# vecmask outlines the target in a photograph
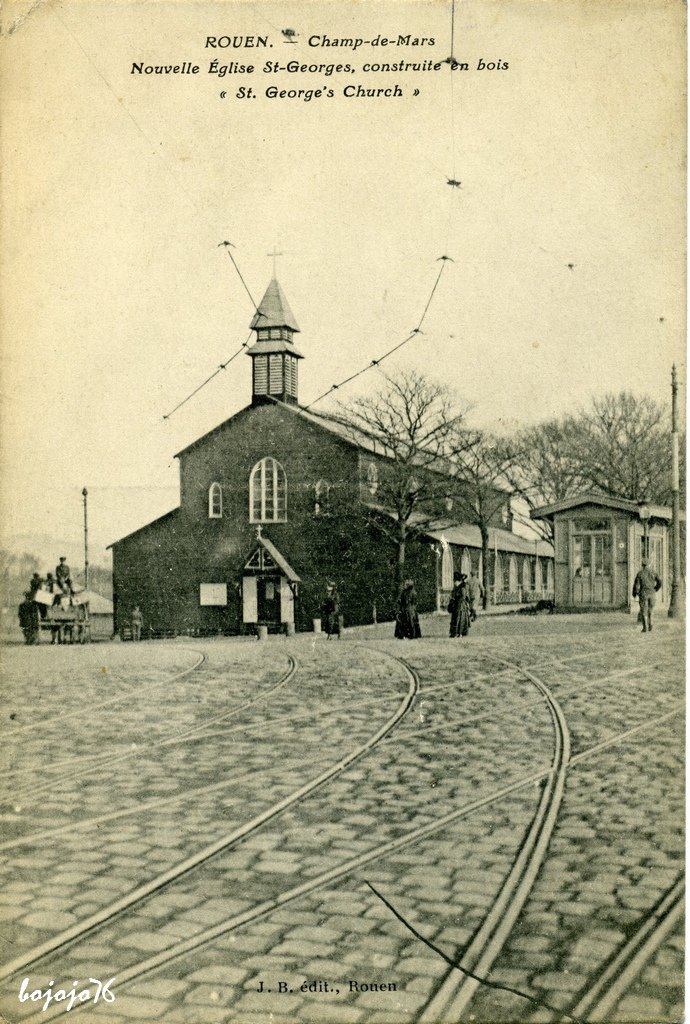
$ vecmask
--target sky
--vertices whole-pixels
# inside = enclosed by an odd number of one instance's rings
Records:
[[[37,536],[81,543],[83,486],[89,489],[91,561],[108,565],[107,544],[177,505],[177,451],[251,401],[250,360],[243,353],[172,417],[163,417],[240,347],[248,335],[253,305],[221,242],[227,240],[253,299],[257,303],[271,278],[274,249],[278,276],[301,329],[300,401],[305,404],[406,337],[419,322],[445,255],[449,255],[418,336],[385,364],[388,373],[413,367],[455,388],[477,425],[506,429],[575,410],[607,391],[631,390],[667,400],[673,360],[685,375],[684,6],[677,0],[473,0],[464,2],[343,0],[287,2],[39,2],[6,4],[2,13],[2,238],[2,516],[4,540]],[[376,74],[362,71],[365,61],[442,60],[450,54],[453,17],[453,56],[470,70]],[[311,47],[309,37],[370,39],[409,33],[436,41],[419,47]],[[353,74],[266,74],[261,69],[267,60],[353,64]],[[272,48],[211,50],[204,40],[224,35],[268,35]],[[199,75],[132,75],[132,64],[181,64],[199,64]],[[333,88],[334,97],[268,99],[268,88]],[[374,369],[340,392],[341,401],[382,387],[383,376]],[[404,97],[346,98],[342,87],[387,88],[399,84]],[[254,75],[208,75],[213,58],[256,66]],[[257,98],[236,99],[237,89],[250,84]],[[508,63],[508,69],[478,70],[478,62]],[[293,46],[280,33],[288,26],[298,34]]]

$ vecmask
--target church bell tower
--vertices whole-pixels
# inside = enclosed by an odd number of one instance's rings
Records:
[[[256,332],[256,342],[247,350],[252,359],[252,405],[269,402],[271,398],[297,405],[298,393],[298,360],[304,357],[293,344],[293,336],[300,330],[278,281],[274,275],[249,327]]]

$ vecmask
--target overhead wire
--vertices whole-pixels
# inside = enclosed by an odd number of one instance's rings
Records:
[[[327,391],[313,400],[305,408],[310,408],[324,398],[370,370],[379,367],[381,363],[407,344],[419,333],[432,301],[447,261],[451,257],[441,256],[442,265],[417,326],[409,335],[378,358],[373,360],[366,366],[337,384],[332,385]],[[251,336],[251,330],[248,337],[228,359],[222,363],[203,381],[170,411],[161,417],[166,422],[176,412],[194,397],[234,361],[248,347]],[[455,0],[451,0],[450,56],[448,60],[449,67],[451,92],[451,134],[453,181],[455,183],[455,123],[453,78],[455,31]],[[79,39],[55,8],[53,12],[77,45],[111,93],[115,96],[115,91]],[[261,314],[237,263],[229,248],[231,243],[223,242],[229,257],[257,315]],[[194,198],[179,180],[157,147],[154,152],[161,158],[174,181],[196,208],[199,209]],[[152,141],[133,115],[118,97],[118,104],[132,122],[137,130],[151,146]],[[452,206],[449,212],[447,241],[449,239]]]
[[[122,110],[148,145],[153,146],[153,151],[162,162],[174,183],[186,197],[194,209],[205,219],[205,212],[199,205],[195,197],[183,184],[162,152],[159,147],[155,147],[153,141],[118,95],[108,79],[99,68],[96,62],[69,25],[59,13],[59,8],[53,6],[51,11],[71,37],[90,65],[109,91],[117,100],[118,107]],[[201,384],[169,412],[162,416],[162,420],[166,421],[179,409],[200,391],[246,349],[251,339],[251,331],[246,341]],[[236,261],[229,249],[230,243],[222,242],[232,263],[257,315],[262,316]],[[279,31],[268,19],[264,18],[271,27]]]
[[[373,368],[378,368],[383,361],[388,358],[422,332],[421,328],[429,309],[447,262],[453,262],[449,256],[438,257],[442,264],[416,328],[411,331],[409,335],[378,358],[373,360],[363,368],[336,384],[332,385],[327,391],[320,395],[303,408],[307,410],[323,399]]]
[[[248,346],[252,336],[252,327],[247,338],[234,353],[200,384],[174,407],[169,413],[163,415],[163,420],[167,420],[177,411],[200,392],[203,388],[238,357]],[[218,244],[224,247],[253,305],[257,318],[264,316],[257,305],[234,257],[230,250],[232,243],[225,241]]]

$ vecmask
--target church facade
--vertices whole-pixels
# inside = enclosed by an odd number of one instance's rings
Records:
[[[327,582],[336,582],[346,625],[392,618],[397,604],[396,579],[397,549],[376,522],[389,513],[380,504],[379,484],[390,462],[379,443],[367,436],[353,434],[338,421],[303,408],[298,404],[298,379],[301,354],[293,339],[299,328],[276,278],[270,284],[251,323],[257,339],[248,352],[252,360],[252,403],[179,452],[180,502],[176,509],[112,544],[116,631],[122,630],[136,604],[142,609],[146,629],[179,633],[253,632],[260,623],[272,630],[310,629],[319,613]],[[415,533],[406,544],[405,574],[415,580],[421,612],[440,608],[452,584],[453,568],[479,570],[480,545],[478,528],[449,521],[447,507],[440,506],[434,528]],[[493,599],[508,593],[515,599],[547,595],[554,567],[549,546],[519,537],[508,528],[509,495],[492,529]]]

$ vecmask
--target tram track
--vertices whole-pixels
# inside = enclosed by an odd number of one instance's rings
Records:
[[[33,964],[50,954],[66,947],[86,936],[193,871],[213,858],[227,851],[241,840],[246,838],[266,824],[313,793],[367,754],[391,732],[410,709],[419,691],[419,678],[415,670],[402,659],[388,654],[386,656],[401,665],[408,679],[408,688],[394,713],[362,744],[318,775],[235,830],[158,875],[153,879],[131,891],[124,896],[0,968],[0,979],[5,979]]]
[[[399,837],[342,862],[334,867],[255,906],[135,964],[118,973],[118,986],[122,986],[219,937],[269,915],[279,908],[392,853],[425,838],[481,808],[501,800],[521,789],[547,781],[541,795],[537,812],[513,865],[482,927],[475,937],[478,964],[485,964],[487,958],[496,957],[505,938],[498,927],[506,911],[514,921],[526,898],[546,847],[560,800],[556,790],[568,761],[567,735],[554,708],[552,712],[556,734],[554,757],[550,768],[537,771]],[[155,887],[141,887],[92,918],[57,936],[2,969],[0,977],[8,977],[88,935],[165,886],[187,874],[195,867],[229,848],[238,839],[237,835],[201,853],[203,858],[185,862],[159,878]],[[239,830],[246,836],[326,782],[382,739],[395,726],[387,723],[361,749]],[[677,709],[620,734],[579,754],[570,764],[576,764],[607,746],[623,742],[631,736],[665,721],[682,710],[682,704]],[[455,982],[445,1005],[454,1005],[459,998],[469,999]],[[398,712],[398,721],[403,704],[409,707],[419,691],[418,676],[412,694],[410,688]],[[40,1020],[51,1019],[42,1014]]]
[[[264,918],[275,910],[320,888],[349,876],[362,867],[423,839],[459,819],[505,798],[527,786],[546,782],[532,823],[509,874],[473,941],[477,948],[477,972],[487,974],[486,958],[493,960],[499,953],[510,929],[497,929],[506,910],[516,920],[546,850],[560,799],[553,795],[556,777],[603,750],[670,719],[683,711],[680,703],[676,709],[617,734],[568,759],[567,752],[567,732],[555,740],[556,748],[561,744],[561,754],[556,750],[551,767],[525,776],[490,794],[364,853],[346,860],[317,876],[257,904],[253,907],[133,965],[118,974],[118,986],[125,985],[224,935]],[[128,906],[104,908],[102,921],[95,923],[83,922],[73,930],[74,934],[63,933],[2,970],[0,977],[7,977],[39,961],[49,953],[78,941],[148,896],[149,892],[129,901]],[[446,1007],[456,1006],[458,999],[465,998],[467,1004],[473,993],[463,995],[463,980],[453,986]],[[362,755],[360,752],[315,780],[312,790]],[[280,804],[244,827],[256,830],[281,811]],[[194,868],[196,864],[183,871],[173,868],[174,876],[162,884],[169,885]],[[308,795],[302,788],[282,810]],[[550,709],[557,738],[560,727],[554,718],[555,712]],[[514,669],[526,675],[532,675],[517,664]],[[373,739],[377,742],[384,738],[380,730]],[[235,840],[230,840],[219,852],[229,848]],[[49,1015],[41,1014],[39,1020],[51,1019]],[[421,691],[418,677],[416,695]],[[412,707],[414,695],[406,707]],[[117,907],[115,914],[106,912]],[[211,852],[204,862],[216,854]],[[446,1014],[437,1020],[448,1019]]]
[[[0,851],[19,847],[76,829],[94,827],[120,816],[128,816],[186,799],[195,792],[201,793],[216,788],[224,788],[232,783],[222,783],[215,787],[204,787],[167,797],[158,802],[152,801],[73,823],[53,829],[46,829],[0,843]],[[157,746],[163,747],[173,745],[191,736],[206,740],[220,736],[224,738],[237,733],[249,733],[266,730],[266,722],[250,723],[224,730],[220,733],[208,732],[215,724],[233,717],[250,706],[271,695],[292,677],[289,673],[269,689],[251,700],[182,733],[161,740],[158,744],[127,752],[127,756],[146,753]],[[585,683],[568,685],[559,690],[559,697],[583,692],[594,687],[602,687],[625,678],[637,672],[637,667],[621,669],[604,677],[599,677]],[[529,671],[521,666],[512,666],[499,672],[468,677],[461,682],[468,685],[480,682],[500,681],[504,675],[509,679],[509,673]],[[503,703],[499,713],[503,713],[506,709],[513,711],[532,706],[539,698],[539,694]],[[313,717],[313,712],[306,712],[283,719],[271,719],[271,726],[306,721]],[[498,712],[492,710],[463,718],[461,726],[468,725],[494,718]],[[434,696],[440,691],[457,687],[458,681],[432,686],[424,691],[424,697]],[[370,703],[369,698],[348,704],[340,710],[355,708]],[[81,776],[76,775],[62,776],[63,781]],[[40,791],[33,787],[31,793]],[[577,661],[586,656],[580,655]]]
[[[520,672],[532,681],[546,701],[554,729],[554,747],[552,763],[531,824],[514,861],[487,915],[463,954],[459,968],[450,968],[434,994],[423,1008],[420,1017],[421,1022],[458,1021],[480,983],[462,971],[463,967],[475,975],[486,975],[503,947],[528,897],[546,853],[563,797],[570,754],[570,734],[564,713],[548,687],[537,676],[520,667]]]
[[[576,1000],[568,1014],[593,1024],[611,1019],[610,1015],[644,966],[672,931],[682,922],[685,902],[685,881],[682,875],[675,882],[641,920],[633,933],[602,967],[597,977]]]
[[[269,916],[283,907],[331,883],[344,879],[364,867],[430,836],[459,820],[528,787],[537,784],[553,773],[551,767],[522,778],[455,810],[432,822],[414,829],[402,836],[379,845],[375,848],[353,857],[307,881],[292,887],[244,912],[227,919],[136,963],[117,973],[117,984],[119,989],[212,942],[216,939]],[[632,735],[665,722],[673,713],[667,713],[656,720],[651,720],[632,730],[627,730],[611,740],[608,745],[623,742]],[[54,1006],[47,1011],[28,1018],[30,1022],[52,1020],[60,1014],[60,1008]],[[0,978],[8,977],[40,959],[36,957],[11,971],[0,969]],[[600,744],[578,756],[578,763],[599,752]],[[63,947],[55,946],[53,952]]]
[[[108,769],[129,759],[148,754],[153,751],[178,742],[183,742],[202,733],[213,725],[231,718],[250,707],[271,696],[292,679],[297,669],[297,664],[292,656],[288,655],[288,669],[273,686],[245,702],[171,737],[167,737],[156,742],[141,747],[135,746],[124,752],[104,758],[94,763],[92,758],[87,758],[92,762],[81,771],[73,772],[60,776],[53,776],[42,785],[37,785],[18,790],[13,794],[12,801],[20,799],[29,792],[32,796],[51,789],[60,782],[71,781],[85,777],[104,768]]]
[[[193,665],[179,671],[161,680],[148,684],[144,691],[139,685],[134,685],[128,690],[98,703],[89,704],[89,714],[131,698],[136,695],[149,694],[152,689],[167,685],[190,674],[198,669],[207,659],[207,655],[192,648],[185,647],[180,650],[197,655],[197,660]],[[15,725],[12,731],[13,735],[19,734],[25,731],[36,731],[47,725],[58,724],[69,718],[83,717],[84,712],[82,707],[73,711],[64,712],[46,719]]]

